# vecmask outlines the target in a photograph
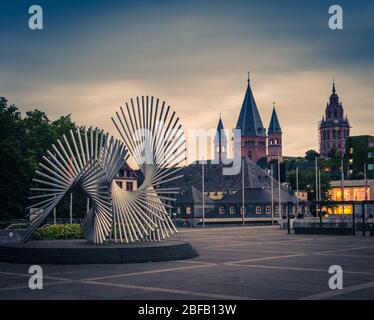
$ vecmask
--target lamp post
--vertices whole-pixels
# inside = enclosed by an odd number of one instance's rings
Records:
[[[298,178],[299,173],[298,166],[296,169],[296,216],[298,215],[299,211],[299,176]]]
[[[242,160],[242,221],[243,227],[245,224],[245,192],[244,194],[245,186],[245,176],[244,172],[245,168],[244,160]]]
[[[202,220],[203,228],[205,228],[205,197],[204,195],[205,191],[205,187],[204,170],[204,158],[202,158]]]
[[[281,193],[281,188],[280,183],[281,185],[280,170],[280,156],[278,151],[278,154],[278,186],[278,213],[280,218],[282,218],[282,210]]]
[[[271,164],[271,207],[272,223],[273,226],[274,222],[274,182],[273,173],[274,175],[273,170],[273,164]]]

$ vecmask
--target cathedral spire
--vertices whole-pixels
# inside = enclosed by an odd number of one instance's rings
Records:
[[[277,115],[275,107],[275,102],[273,102],[273,109],[271,118],[268,130],[268,134],[277,133],[282,133],[282,132]]]
[[[242,129],[242,136],[266,136],[266,131],[263,125],[260,114],[257,107],[251,88],[249,75],[248,75],[246,92],[244,98],[239,117],[237,122],[236,129]]]
[[[221,112],[220,115],[219,121],[217,127],[216,134],[214,139],[215,151],[215,159],[219,161],[223,159],[227,159],[227,138],[225,133],[221,115]]]
[[[333,77],[333,86],[332,93],[335,94],[336,94],[335,81],[335,77]]]
[[[219,117],[220,115],[219,121],[217,127],[216,133],[214,141],[215,143],[226,142],[227,142],[227,138],[225,133],[223,124],[221,114],[220,112]]]

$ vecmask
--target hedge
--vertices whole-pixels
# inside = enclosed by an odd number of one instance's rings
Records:
[[[55,240],[76,239],[84,239],[83,234],[81,228],[79,224],[56,224],[54,225],[47,225],[40,228],[32,235],[32,240]]]

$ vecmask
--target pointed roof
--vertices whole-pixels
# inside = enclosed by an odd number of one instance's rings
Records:
[[[253,94],[250,85],[250,81],[248,77],[248,82],[246,91],[243,103],[241,109],[239,117],[237,122],[236,129],[242,129],[242,136],[266,136],[266,131],[263,125]]]
[[[275,105],[274,104],[272,114],[268,130],[268,134],[277,133],[282,133],[282,132],[277,115],[275,107]]]
[[[227,142],[227,138],[225,133],[223,124],[222,119],[220,114],[220,118],[217,127],[216,134],[214,140],[215,143],[223,142]]]
[[[329,101],[328,106],[334,106],[338,107],[339,105],[339,97],[336,92],[335,82],[335,78],[333,81],[332,93],[331,93]]]

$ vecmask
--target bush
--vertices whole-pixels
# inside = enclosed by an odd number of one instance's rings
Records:
[[[76,239],[84,239],[83,234],[81,228],[79,224],[57,224],[55,225],[47,225],[40,228],[32,235],[32,240],[55,240]]]

